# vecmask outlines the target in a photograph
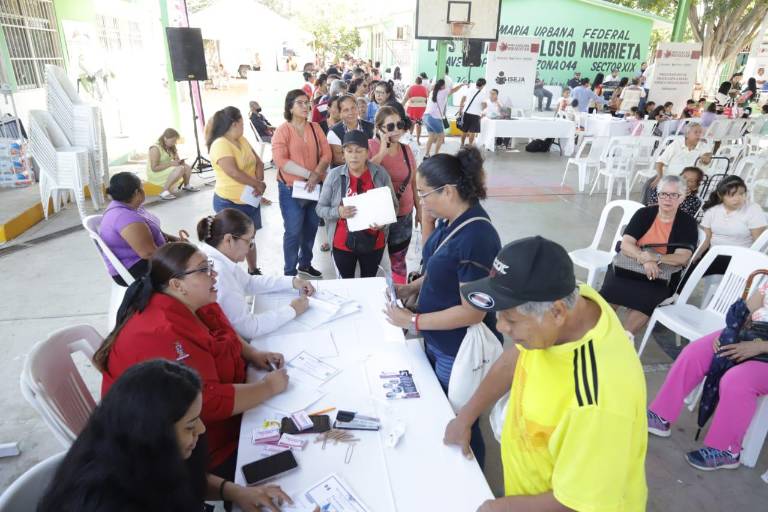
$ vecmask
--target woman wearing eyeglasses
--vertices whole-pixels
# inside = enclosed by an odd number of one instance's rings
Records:
[[[460,291],[461,284],[487,277],[491,271],[495,257],[501,249],[500,237],[479,201],[486,198],[485,176],[482,156],[475,146],[465,146],[456,155],[438,154],[419,165],[417,177],[417,195],[424,211],[434,218],[441,219],[433,233],[424,243],[422,255],[424,264],[422,277],[408,284],[396,285],[397,295],[407,307],[387,306],[387,315],[390,323],[423,335],[427,357],[446,394],[456,356],[467,332],[467,326],[485,322],[501,342],[502,337],[495,328],[496,317],[475,309],[462,298]],[[484,464],[484,447],[478,421],[472,427],[471,447],[480,465]]]
[[[201,416],[208,429],[210,473],[233,481],[241,414],[286,389],[288,382],[282,354],[257,351],[237,334],[217,303],[216,280],[217,275],[211,260],[194,246],[183,241],[163,245],[152,255],[149,274],[129,286],[117,314],[116,326],[93,357],[94,366],[102,372],[102,395],[106,394],[114,382],[130,367],[140,362],[157,358],[181,362],[197,371],[202,381],[203,406]],[[277,369],[258,382],[246,383],[246,368],[248,364],[267,371],[273,364]]]
[[[325,219],[332,242],[332,255],[337,269],[342,278],[354,278],[357,267],[360,266],[360,277],[375,277],[382,258],[388,230],[386,226],[371,225],[369,229],[353,232],[349,231],[346,220],[356,215],[356,207],[343,205],[343,198],[365,193],[374,188],[386,187],[391,191],[394,208],[397,212],[398,204],[389,175],[383,167],[368,160],[368,139],[362,131],[351,130],[344,135],[343,150],[346,163],[331,170],[323,188],[316,209],[319,216]]]
[[[399,142],[406,129],[406,124],[396,109],[384,105],[377,113],[375,120],[376,137],[369,140],[369,149],[372,163],[382,166],[389,173],[395,195],[399,202],[399,208],[397,212],[397,222],[389,226],[387,246],[394,283],[405,284],[407,275],[406,256],[413,232],[414,209],[417,227],[421,218],[421,210],[415,202],[416,178],[416,160],[409,145]]]
[[[252,221],[242,212],[232,209],[225,209],[214,216],[205,217],[198,222],[197,229],[198,239],[202,242],[198,248],[212,260],[217,270],[217,301],[238,334],[247,340],[269,333],[306,311],[308,307],[308,296],[315,292],[312,284],[298,277],[286,276],[250,276],[237,264],[243,261],[254,243],[255,230]],[[290,290],[300,290],[301,294],[289,303],[277,309],[259,314],[252,314],[246,299],[250,296]]]
[[[671,296],[680,280],[682,271],[675,272],[669,282],[658,279],[661,264],[685,267],[689,262],[698,242],[698,228],[695,219],[679,208],[687,194],[687,183],[681,176],[667,175],[661,178],[657,186],[658,204],[642,208],[633,215],[626,228],[620,246],[621,253],[642,265],[644,273],[616,270],[613,265],[609,266],[600,294],[615,308],[623,307],[628,310],[622,321],[624,329],[636,335],[647,322],[653,311],[663,300]],[[641,246],[648,244],[664,244],[644,251]],[[666,246],[674,243],[673,247]]]

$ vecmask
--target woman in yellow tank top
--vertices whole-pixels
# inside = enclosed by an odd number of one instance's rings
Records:
[[[166,200],[176,199],[172,192],[176,190],[180,182],[182,183],[180,189],[195,192],[199,189],[190,185],[191,167],[184,160],[179,158],[176,144],[180,135],[174,128],[167,128],[150,149],[147,167],[147,182],[163,187],[160,198]]]

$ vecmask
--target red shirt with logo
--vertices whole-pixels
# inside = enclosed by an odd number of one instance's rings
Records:
[[[367,167],[363,174],[359,178],[350,174],[347,184],[347,189],[344,196],[352,196],[367,192],[375,187],[370,171]],[[334,249],[351,252],[346,243],[347,237],[349,232],[346,219],[339,219],[337,223],[333,239],[333,245]],[[365,231],[373,236],[377,236],[374,248],[377,250],[383,248],[385,244],[384,232],[380,230],[373,230],[369,229]]]
[[[218,304],[214,303],[202,307],[194,313],[177,299],[162,293],[155,293],[144,310],[133,315],[120,331],[111,349],[108,360],[107,371],[103,373],[102,396],[106,394],[113,383],[130,367],[143,361],[160,358],[179,362],[195,369],[201,378],[203,403],[201,417],[206,426],[209,449],[209,469],[220,465],[236,451],[239,437],[241,415],[232,416],[234,404],[234,384],[244,383],[246,379],[246,363],[242,356],[242,343]]]

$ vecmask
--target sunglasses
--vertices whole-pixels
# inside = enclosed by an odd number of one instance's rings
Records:
[[[386,132],[391,132],[395,131],[395,129],[401,130],[405,128],[405,124],[402,120],[395,123],[388,123],[383,127],[388,131]]]
[[[209,277],[211,277],[214,270],[214,263],[212,259],[208,259],[206,266],[200,267],[199,268],[175,274],[171,277],[175,278],[179,278],[200,272],[205,273]]]

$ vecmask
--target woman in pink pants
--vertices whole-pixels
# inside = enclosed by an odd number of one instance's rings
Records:
[[[746,361],[731,368],[724,374],[720,383],[719,401],[704,441],[704,447],[686,454],[687,462],[699,470],[734,469],[738,467],[742,440],[755,412],[758,398],[768,393],[768,363],[756,361]],[[669,437],[671,433],[671,423],[677,420],[685,398],[704,379],[715,353],[719,348],[718,341],[720,330],[692,342],[685,347],[674,363],[664,383],[648,411],[648,427],[650,433],[662,437]],[[758,340],[726,346],[719,352],[738,363],[760,354],[768,353],[768,341]],[[758,300],[761,294],[755,294]],[[749,307],[753,312],[757,308]]]

